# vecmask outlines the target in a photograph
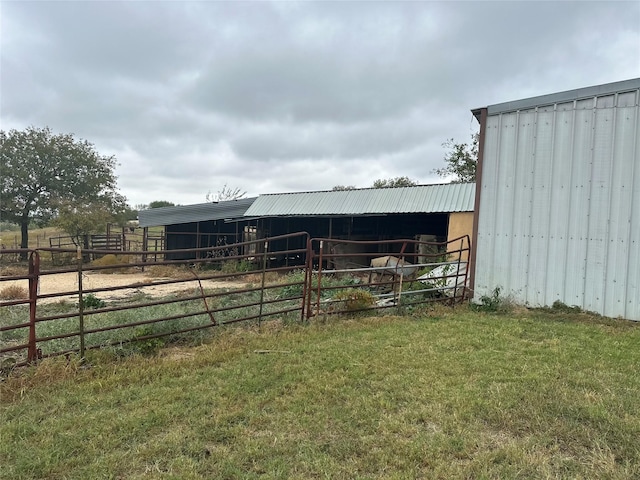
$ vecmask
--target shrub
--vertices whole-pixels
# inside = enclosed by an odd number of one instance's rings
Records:
[[[24,287],[17,285],[10,285],[1,289],[0,291],[0,299],[6,300],[10,300],[27,299],[29,298],[28,290]]]
[[[480,311],[496,313],[506,313],[513,310],[513,303],[509,298],[501,296],[501,287],[499,286],[492,291],[491,295],[484,295],[480,297],[479,303],[475,304],[472,304],[472,308],[477,311]]]
[[[83,308],[88,309],[96,309],[103,308],[107,305],[104,301],[92,294],[84,295],[82,300]]]
[[[365,290],[350,288],[338,292],[333,298],[344,305],[344,309],[348,312],[354,312],[370,308],[375,305],[376,299],[371,293]]]
[[[157,353],[166,343],[162,337],[157,337],[155,338],[151,338],[139,340],[135,340],[131,345],[134,351],[143,355],[151,355]],[[136,338],[158,333],[152,325],[147,325],[136,328],[134,334]]]

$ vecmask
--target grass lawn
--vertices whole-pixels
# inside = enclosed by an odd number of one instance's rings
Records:
[[[105,352],[93,352],[86,368],[74,360],[56,359],[13,373],[0,384],[0,479],[166,478],[171,479],[256,478],[474,478],[640,478],[640,325],[581,314],[526,311],[500,315],[441,308],[420,316],[338,319],[306,325],[265,324],[261,329],[230,328],[222,331],[209,343],[193,348],[168,348],[155,357],[112,358]]]

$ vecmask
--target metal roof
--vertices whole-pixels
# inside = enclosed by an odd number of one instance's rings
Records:
[[[497,104],[486,107],[488,115],[493,115],[513,111],[523,110],[540,106],[549,105],[583,99],[635,90],[640,89],[640,77],[628,80],[599,85],[545,95]],[[482,108],[478,108],[471,111],[479,122]]]
[[[280,216],[376,215],[400,213],[421,213],[466,212],[474,210],[475,190],[475,183],[453,183],[449,184],[427,185],[393,188],[375,188],[338,191],[325,191],[260,195],[246,212],[244,216],[253,217]]]
[[[189,223],[203,221],[226,219],[235,219],[243,216],[246,211],[256,199],[255,197],[212,203],[208,203],[166,207],[143,210],[138,212],[139,223],[141,227],[146,227]]]

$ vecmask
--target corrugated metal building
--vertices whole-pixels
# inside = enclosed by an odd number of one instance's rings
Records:
[[[640,320],[640,115],[639,111],[640,79],[624,81],[490,106],[472,111],[481,124],[478,180],[472,261],[472,275],[475,300],[499,287],[516,301],[531,306],[552,305],[556,300],[607,316]]]
[[[402,239],[421,239],[427,241],[444,241],[455,233],[455,237],[467,234],[471,237],[475,196],[475,184],[445,184],[379,189],[374,188],[339,191],[322,191],[260,195],[244,216],[257,218],[258,237],[275,236],[293,232],[305,231],[315,238],[324,238],[368,241]]]
[[[243,241],[244,228],[248,222],[238,221],[257,198],[253,197],[227,201],[179,206],[175,206],[143,210],[138,213],[140,227],[144,227],[146,232],[148,227],[164,226],[165,250],[172,250],[202,248],[235,243]],[[192,252],[172,252],[165,257],[172,260],[196,258],[196,254]]]
[[[236,219],[242,217],[256,199],[256,197],[218,202],[212,202],[197,204],[165,207],[143,210],[139,211],[139,223],[140,227],[164,226],[168,225],[189,224],[199,222],[214,220]]]
[[[271,216],[350,216],[418,213],[441,213],[473,211],[475,192],[475,184],[447,184],[389,188],[375,188],[338,191],[320,191],[261,195],[246,212],[246,216],[266,217]]]
[[[140,227],[165,226],[166,250],[191,249],[222,245],[254,238],[274,237],[305,231],[315,238],[366,240],[421,239],[425,241],[441,241],[466,235],[471,236],[475,195],[475,184],[445,184],[394,188],[304,192],[262,195],[256,198],[240,199],[232,201],[160,208],[139,211]],[[293,244],[305,240],[301,237],[296,239],[283,239],[272,242],[271,250],[305,249],[307,244]],[[194,252],[173,252],[167,255],[168,259],[196,258]]]

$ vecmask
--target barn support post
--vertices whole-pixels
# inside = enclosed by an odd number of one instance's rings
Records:
[[[40,270],[40,258],[37,251],[32,251],[29,256],[29,333],[27,359],[29,363],[35,362],[39,356],[36,342],[37,338],[36,333],[36,313],[38,289]]]

